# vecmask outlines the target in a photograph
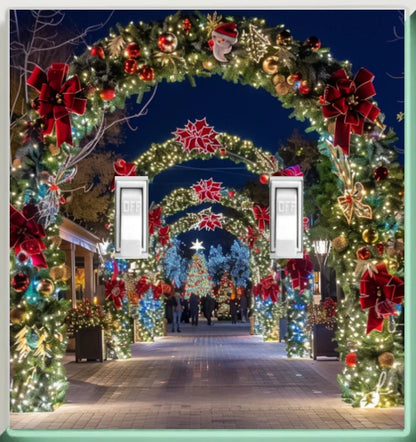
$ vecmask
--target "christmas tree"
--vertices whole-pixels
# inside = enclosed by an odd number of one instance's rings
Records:
[[[184,283],[186,279],[187,260],[181,255],[180,250],[180,241],[176,238],[171,241],[173,245],[167,250],[166,255],[163,261],[165,274],[166,279],[174,281],[177,287],[181,287]]]
[[[241,245],[239,241],[235,240],[231,246],[230,261],[230,274],[233,281],[235,287],[246,287],[250,276],[249,262],[250,254],[248,247]]]
[[[225,271],[220,281],[216,299],[218,303],[218,308],[217,315],[218,319],[231,319],[230,310],[230,305],[231,295],[235,296],[235,287],[231,279],[228,271]]]
[[[132,332],[131,321],[129,313],[129,303],[127,297],[122,300],[120,308],[116,308],[112,301],[106,301],[106,310],[111,319],[109,328],[106,330],[107,356],[113,359],[127,359],[131,357]]]
[[[208,259],[208,267],[211,278],[214,284],[219,284],[224,271],[229,269],[229,257],[223,254],[223,250],[220,244],[216,246],[211,245],[209,252]]]
[[[207,295],[211,290],[211,279],[208,272],[207,263],[202,251],[203,247],[201,243],[197,240],[192,247],[196,251],[189,265],[186,283],[186,289],[185,287],[186,294],[190,295],[191,293],[195,293],[201,297]]]

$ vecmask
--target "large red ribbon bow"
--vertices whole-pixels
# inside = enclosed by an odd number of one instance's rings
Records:
[[[249,225],[247,231],[247,242],[249,246],[250,249],[253,249],[255,245],[255,243],[258,238],[258,236],[257,236],[254,228],[253,227]]]
[[[263,207],[259,205],[254,205],[253,210],[254,216],[255,218],[258,222],[258,228],[260,234],[264,231],[266,225],[268,225],[270,221],[270,217],[269,208],[267,207]]]
[[[151,284],[147,276],[143,275],[137,282],[135,288],[139,299],[141,299],[147,292],[151,286]]]
[[[122,280],[117,280],[118,270],[118,265],[114,260],[113,269],[113,274],[111,280],[105,282],[105,300],[112,300],[115,307],[117,309],[121,308],[122,304],[122,300],[126,293],[125,282]]]
[[[369,99],[376,94],[373,84],[374,75],[365,68],[361,68],[354,77],[354,81],[349,79],[345,70],[341,68],[333,74],[324,92],[322,109],[324,118],[331,118],[336,117],[334,140],[334,146],[340,146],[346,155],[349,155],[350,143],[350,135],[351,131],[356,134],[362,134],[365,120],[375,121],[380,111]]]
[[[115,187],[115,177],[118,176],[135,176],[137,175],[136,170],[136,165],[133,163],[127,163],[125,160],[121,159],[117,159],[113,164],[114,172],[114,176],[111,184],[110,185],[110,191],[114,191]]]
[[[76,94],[81,91],[80,80],[76,74],[66,81],[69,70],[69,66],[64,63],[53,63],[46,73],[37,66],[35,68],[27,81],[29,85],[35,88],[39,93],[39,107],[37,110],[44,120],[43,134],[49,134],[53,131],[54,124],[56,129],[57,145],[58,146],[65,142],[72,145],[71,123],[69,113],[84,114],[86,106],[86,99],[77,97]]]
[[[155,210],[149,211],[149,234],[152,235],[155,231],[155,227],[159,228],[161,226],[161,222],[162,208],[159,206],[154,209]]]
[[[366,334],[370,333],[374,329],[382,332],[383,321],[387,316],[397,316],[395,309],[393,304],[399,304],[403,301],[404,295],[404,282],[399,278],[388,273],[385,263],[376,264],[377,273],[373,271],[371,277],[368,269],[363,275],[360,281],[360,304],[362,309],[369,309],[369,311]]]
[[[309,288],[309,277],[313,270],[313,264],[310,259],[309,255],[305,254],[303,259],[288,259],[285,269],[285,274],[290,274],[292,281],[292,289],[298,289],[303,290]]]
[[[279,285],[273,277],[273,275],[268,275],[260,281],[261,287],[261,296],[262,294],[264,300],[270,299],[273,303],[277,302],[280,291]]]
[[[32,260],[32,264],[35,266],[47,268],[48,266],[45,258],[42,252],[46,247],[41,238],[45,237],[45,231],[43,226],[37,223],[36,218],[38,211],[36,206],[32,204],[25,204],[21,212],[20,212],[10,205],[10,247],[14,249],[16,257],[21,251],[29,258]]]

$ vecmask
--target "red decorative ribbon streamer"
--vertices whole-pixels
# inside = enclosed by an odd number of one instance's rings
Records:
[[[285,274],[290,274],[292,281],[292,288],[302,290],[309,288],[309,277],[313,270],[313,264],[310,259],[309,255],[305,254],[303,259],[288,259],[285,269]]]
[[[119,159],[114,163],[113,164],[114,171],[115,173],[112,182],[110,186],[110,191],[114,191],[115,187],[115,177],[118,176],[136,176],[137,174],[136,169],[136,165],[133,163],[128,163],[124,160],[123,159]]]
[[[255,234],[255,230],[252,226],[248,226],[247,233],[247,242],[249,246],[250,249],[253,249],[255,245],[255,243],[258,238],[259,237]]]
[[[292,165],[294,166],[290,166],[283,170],[280,170],[274,173],[273,172],[273,176],[303,176],[303,173],[299,165]]]
[[[258,227],[259,233],[263,233],[265,226],[269,224],[270,220],[270,216],[269,209],[268,207],[263,207],[259,205],[255,205],[253,208],[254,217],[258,222]]]
[[[153,209],[155,210],[149,211],[149,234],[152,235],[155,231],[155,227],[159,228],[161,225],[161,221],[162,209],[160,206]]]
[[[66,81],[69,70],[69,66],[64,63],[53,63],[46,73],[37,66],[35,68],[26,82],[39,92],[38,102],[39,106],[37,110],[44,120],[43,134],[50,134],[55,126],[58,147],[65,142],[72,145],[71,125],[69,113],[84,114],[86,106],[86,99],[77,97],[75,95],[81,91],[80,79],[75,75]]]
[[[374,330],[382,331],[383,323],[384,319],[389,316],[397,316],[394,306],[394,304],[399,304],[403,301],[404,295],[404,282],[399,278],[388,273],[385,263],[376,264],[377,273],[373,272],[371,277],[368,269],[363,275],[360,281],[360,304],[362,309],[369,309],[369,311],[366,334]]]
[[[10,248],[14,248],[15,255],[23,253],[26,257],[31,259],[34,266],[47,268],[48,266],[45,258],[42,252],[46,247],[41,238],[45,237],[46,235],[43,225],[37,223],[36,218],[38,214],[38,210],[36,206],[32,204],[25,204],[21,212],[20,212],[10,205]]]
[[[356,134],[362,134],[364,126],[365,120],[375,121],[380,111],[369,99],[376,94],[373,84],[374,75],[365,68],[361,68],[357,73],[353,80],[349,79],[345,70],[341,68],[333,74],[324,92],[322,101],[323,103],[322,111],[325,118],[331,118],[336,117],[334,140],[334,146],[340,146],[346,155],[349,155],[350,147],[350,137],[351,131]]]
[[[165,225],[167,226],[160,227],[159,230],[159,239],[160,243],[162,246],[166,246],[168,243],[170,238],[169,227],[170,229],[169,225]]]
[[[125,282],[122,280],[117,280],[118,272],[118,266],[116,262],[117,261],[113,261],[113,274],[111,280],[105,282],[105,300],[112,300],[115,307],[117,309],[121,308],[122,304],[122,300],[126,293]]]

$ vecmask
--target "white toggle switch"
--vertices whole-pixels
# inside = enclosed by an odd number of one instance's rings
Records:
[[[271,258],[275,259],[292,258],[303,258],[303,177],[294,177],[278,176],[270,178],[270,203],[271,207],[270,214],[270,236]]]
[[[127,259],[143,259],[148,258],[148,177],[126,176],[121,177],[115,177],[115,257]]]

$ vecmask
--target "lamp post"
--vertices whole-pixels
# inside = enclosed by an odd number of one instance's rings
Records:
[[[319,285],[319,289],[321,296],[321,303],[323,300],[323,292],[322,288],[326,280],[326,266],[328,258],[331,248],[332,244],[330,240],[319,239],[313,242],[314,251],[319,265],[320,274]]]

